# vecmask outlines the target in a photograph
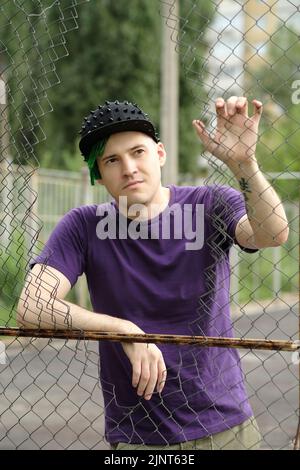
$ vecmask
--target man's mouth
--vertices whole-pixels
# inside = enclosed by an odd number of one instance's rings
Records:
[[[123,189],[127,189],[128,188],[137,186],[143,182],[143,180],[136,180],[138,181],[133,181],[127,184]]]

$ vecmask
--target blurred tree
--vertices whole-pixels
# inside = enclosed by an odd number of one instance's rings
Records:
[[[261,123],[261,136],[257,151],[257,157],[263,169],[268,172],[287,172],[300,171],[299,149],[300,145],[300,104],[293,101],[292,97],[294,92],[293,83],[299,76],[299,67],[300,45],[298,33],[282,24],[271,37],[269,50],[266,59],[266,65],[255,70],[251,70],[251,94],[264,102],[264,111]],[[280,191],[282,197],[292,199],[299,199],[299,181],[295,180],[277,181],[276,186]]]
[[[192,126],[192,120],[200,117],[203,111],[204,105],[208,101],[207,94],[203,86],[206,76],[206,51],[209,46],[206,40],[206,30],[208,29],[214,13],[214,6],[211,0],[206,2],[186,0],[180,0],[180,25],[179,40],[177,48],[180,55],[181,68],[180,69],[180,88],[179,107],[180,111],[179,124],[179,167],[180,173],[195,175],[199,174],[198,162],[198,158],[202,151],[203,147]]]
[[[78,149],[79,131],[83,117],[105,99],[131,100],[144,108],[159,128],[160,100],[160,75],[161,19],[159,12],[160,1],[138,0],[123,1],[99,0],[77,5],[79,29],[75,29],[74,9],[56,4],[42,12],[40,2],[26,0],[27,17],[15,2],[6,2],[1,8],[5,18],[0,24],[0,39],[7,57],[9,86],[11,91],[10,118],[12,133],[12,152],[21,164],[32,160],[35,153],[41,166],[77,170],[83,163]],[[181,19],[179,52],[182,60],[180,76],[180,171],[197,172],[197,155],[201,147],[190,122],[201,113],[195,102],[194,90],[197,83],[197,98],[203,93],[201,85],[203,78],[202,58],[205,44],[202,39],[212,13],[211,1],[202,3],[200,16],[198,2],[180,1],[180,13]],[[194,65],[191,71],[190,62]],[[70,30],[66,36],[65,30]]]

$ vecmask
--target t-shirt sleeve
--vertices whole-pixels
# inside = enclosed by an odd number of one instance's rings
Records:
[[[29,263],[30,269],[37,263],[43,264],[55,268],[67,277],[73,287],[79,276],[81,276],[85,270],[86,259],[87,231],[83,216],[79,208],[70,211],[61,219],[52,232],[41,253]]]
[[[235,232],[238,221],[247,213],[243,194],[231,187],[227,186],[214,185],[211,187],[213,192],[212,199],[212,204],[211,223],[218,233],[218,239],[223,250],[229,249],[234,244],[238,245],[242,250],[248,253],[254,253],[258,251],[258,249],[251,249],[239,245],[235,237]]]

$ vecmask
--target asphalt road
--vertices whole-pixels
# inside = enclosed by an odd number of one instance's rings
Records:
[[[7,364],[0,364],[0,449],[109,449],[104,439],[103,405],[98,380],[98,363],[97,344],[92,342],[80,342],[57,340],[19,338],[6,341]],[[251,403],[263,437],[262,449],[291,449],[298,422],[297,414],[299,397],[298,365],[292,363],[291,352],[275,352],[240,350],[241,359]],[[236,336],[244,336],[251,338],[286,339],[298,339],[294,335],[297,330],[298,319],[295,305],[292,310],[288,307],[274,310],[270,313],[251,313],[235,320]]]
[[[240,354],[245,375],[248,392],[255,416],[259,425],[263,438],[262,449],[292,449],[298,423],[299,403],[299,365],[293,363],[292,352],[283,352],[258,350],[254,351],[240,350]],[[289,340],[297,340],[298,322],[298,304],[291,307],[274,309],[268,313],[262,312],[240,317],[234,324],[237,336],[245,334],[249,338],[259,338]]]

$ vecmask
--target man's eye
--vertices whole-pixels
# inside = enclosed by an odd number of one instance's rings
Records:
[[[142,154],[144,151],[144,149],[137,149],[135,153],[140,154]]]
[[[106,160],[105,164],[112,163],[113,163],[118,159],[114,158],[112,158],[107,160]]]

